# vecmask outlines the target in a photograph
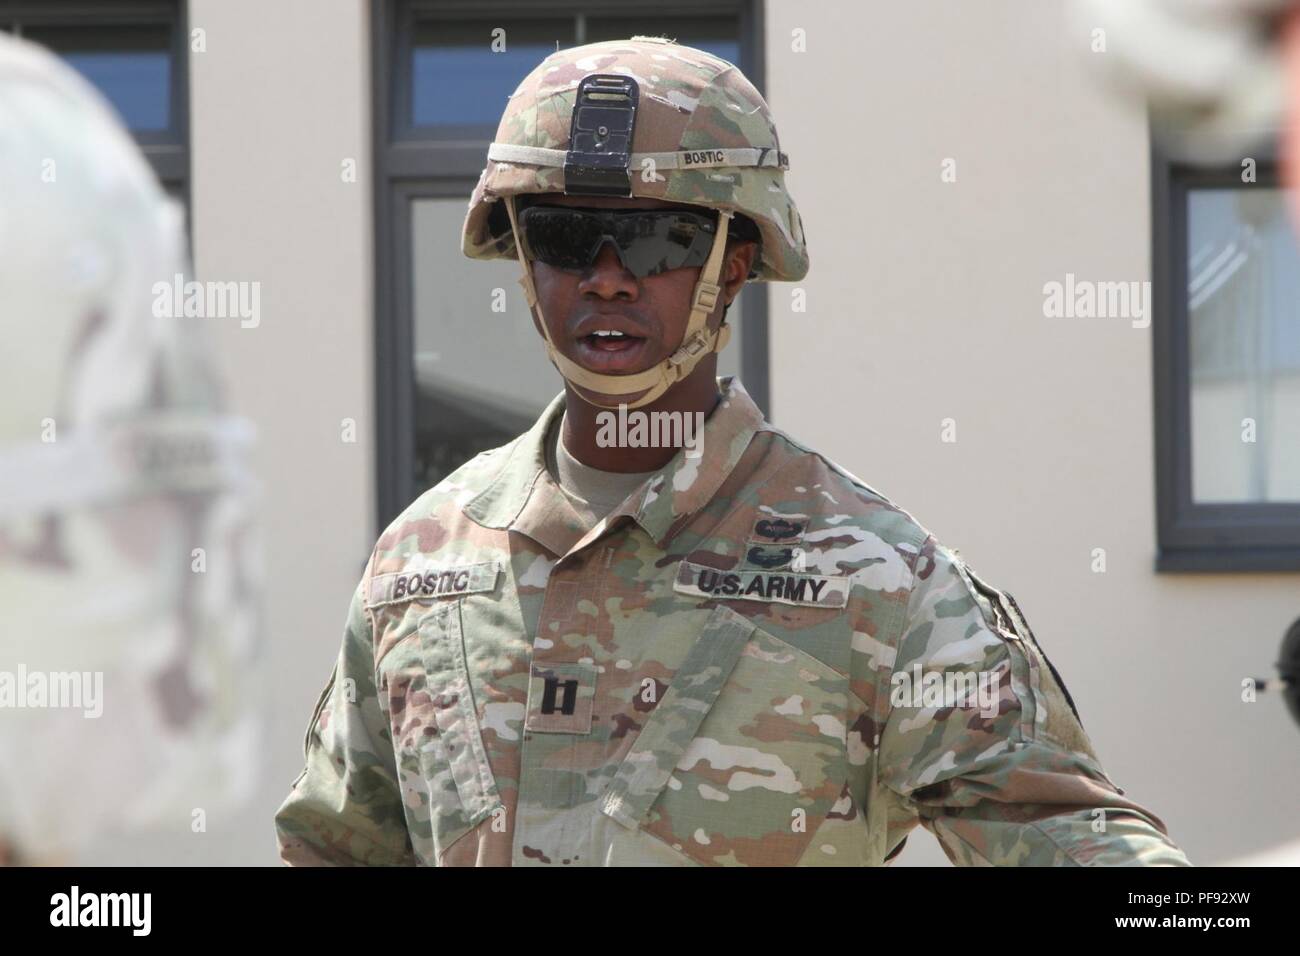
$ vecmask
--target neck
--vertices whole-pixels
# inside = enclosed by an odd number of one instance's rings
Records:
[[[601,447],[597,441],[603,420],[597,417],[606,412],[618,417],[618,409],[605,409],[587,402],[566,382],[566,401],[564,423],[561,439],[570,456],[586,466],[607,472],[638,473],[657,471],[669,462],[681,449],[671,447]],[[721,397],[716,384],[716,355],[710,355],[700,363],[687,378],[679,382],[653,402],[634,410],[629,410],[627,414],[659,412],[686,414],[703,413],[707,419]]]

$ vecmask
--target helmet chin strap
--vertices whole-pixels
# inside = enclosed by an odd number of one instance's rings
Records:
[[[505,202],[523,275],[519,281],[543,331],[549,359],[565,379],[576,388],[605,395],[629,395],[645,392],[637,400],[607,405],[583,394],[583,400],[604,409],[638,408],[656,400],[675,384],[688,376],[706,355],[721,351],[729,341],[731,329],[725,323],[711,333],[706,327],[707,319],[714,309],[722,290],[718,282],[722,267],[731,211],[719,210],[718,226],[708,258],[702,268],[692,296],[690,317],[681,344],[674,353],[651,369],[628,375],[614,375],[591,372],[563,356],[553,341],[538,302],[530,264],[523,251],[516,215],[515,196],[506,196]]]

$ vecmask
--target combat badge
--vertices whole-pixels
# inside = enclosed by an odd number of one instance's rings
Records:
[[[758,545],[749,545],[746,549],[746,563],[765,570],[772,570],[790,566],[795,557],[796,548],[788,546]]]
[[[778,544],[789,545],[802,538],[807,526],[806,516],[798,515],[796,516],[773,516],[760,519],[755,523],[749,538],[750,543],[760,545],[769,545]]]

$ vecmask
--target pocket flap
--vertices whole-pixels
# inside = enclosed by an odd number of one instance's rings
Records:
[[[463,648],[459,601],[446,601],[420,619],[419,632],[438,732],[454,783],[470,825],[475,824],[502,805],[483,743]]]
[[[732,671],[755,628],[754,624],[728,607],[720,606],[714,610],[697,640],[674,676],[662,700],[649,716],[602,798],[600,811],[631,830],[639,827],[683,756]]]

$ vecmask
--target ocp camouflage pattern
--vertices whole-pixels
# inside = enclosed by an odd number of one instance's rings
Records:
[[[321,697],[305,741],[306,767],[276,817],[281,856],[287,864],[466,865],[879,865],[892,858],[918,823],[934,834],[955,864],[1188,864],[1158,818],[1124,795],[1105,774],[1068,697],[1016,606],[894,503],[766,422],[737,380],[725,380],[723,400],[706,422],[701,458],[678,455],[589,532],[545,469],[544,435],[564,409],[559,395],[528,433],[472,460],[412,504],[380,537],[352,603],[334,675]],[[943,675],[972,671],[991,675],[996,711],[892,699],[894,676],[915,671]],[[756,541],[800,551],[800,571],[749,560]],[[439,586],[469,568],[464,593]],[[826,580],[817,596],[797,579]],[[397,579],[420,582],[394,598]],[[732,594],[727,576],[751,583]]]

